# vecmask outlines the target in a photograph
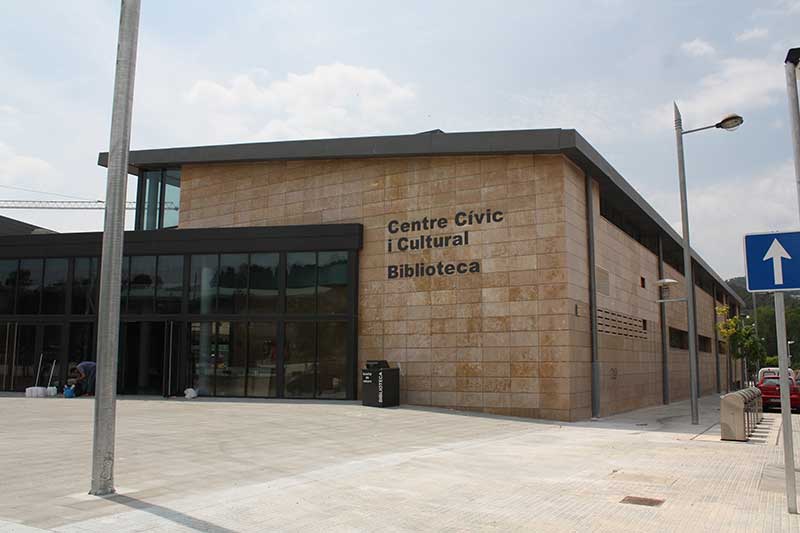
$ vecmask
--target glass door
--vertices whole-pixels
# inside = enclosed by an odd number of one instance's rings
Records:
[[[166,321],[163,339],[164,344],[163,351],[164,355],[163,388],[163,396],[167,397],[178,394],[176,381],[178,375],[181,333],[182,329],[181,324],[174,321]]]
[[[18,392],[24,392],[27,387],[33,386],[36,376],[37,347],[36,345],[37,329],[36,325],[20,324],[17,327],[17,333],[15,349],[12,352],[11,379],[11,386],[10,390]]]
[[[315,398],[317,361],[316,352],[316,324],[312,322],[287,322],[285,326],[284,368],[284,396],[288,398]]]
[[[10,323],[0,325],[0,347],[4,352],[0,359],[3,364],[3,389],[23,393],[28,386],[55,386],[59,388],[63,385],[62,366],[63,347],[62,336],[63,326],[56,324],[47,324],[43,325]]]
[[[14,353],[16,345],[16,340],[17,324],[13,322],[0,323],[0,390],[5,391],[9,391],[13,390],[12,381],[12,369],[14,361]]]
[[[59,392],[63,389],[62,374],[62,347],[63,341],[62,337],[63,325],[44,325],[39,327],[40,345],[39,353],[42,361],[39,382],[39,386],[55,386]]]
[[[118,369],[118,390],[120,394],[141,395],[163,395],[165,383],[165,367],[168,359],[169,339],[169,330],[167,322],[124,322],[122,327],[120,358]]]
[[[246,395],[252,397],[278,397],[278,345],[276,324],[272,322],[250,322],[248,332],[248,351]]]
[[[277,338],[277,328],[275,322],[252,322],[221,321],[217,322],[191,322],[190,327],[190,384],[200,396],[243,397],[275,397],[279,395],[278,372],[279,344]]]

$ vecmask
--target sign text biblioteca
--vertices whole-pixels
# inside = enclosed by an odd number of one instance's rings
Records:
[[[466,246],[470,244],[470,230],[474,227],[501,223],[504,219],[503,211],[488,209],[482,210],[457,211],[451,219],[444,217],[435,218],[423,217],[419,219],[402,221],[398,220],[390,220],[386,228],[389,234],[387,241],[387,253],[400,252],[412,252],[433,249]],[[440,262],[434,264],[414,263],[388,264],[387,269],[387,279],[396,279],[474,273],[479,273],[481,266],[480,261],[458,262]],[[409,233],[447,229],[451,225],[462,230],[457,233],[451,234],[442,234],[426,233],[410,236]]]

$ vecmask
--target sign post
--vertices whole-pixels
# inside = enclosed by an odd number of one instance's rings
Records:
[[[785,317],[784,291],[800,289],[800,232],[753,234],[745,236],[746,277],[748,292],[773,292],[779,362],[780,396],[784,453],[785,479],[788,511],[793,514],[797,514],[796,480],[794,458],[792,420],[790,398],[788,350]]]

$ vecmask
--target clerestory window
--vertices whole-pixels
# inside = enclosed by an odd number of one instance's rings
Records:
[[[179,219],[180,195],[180,169],[158,169],[156,170],[145,170],[140,174],[137,193],[135,230],[151,230],[177,227]]]

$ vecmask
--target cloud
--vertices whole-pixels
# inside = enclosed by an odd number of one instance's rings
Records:
[[[752,40],[761,39],[768,37],[769,33],[768,29],[764,28],[752,28],[741,33],[736,36],[736,41],[740,42],[744,42]]]
[[[712,45],[706,41],[698,38],[681,44],[681,50],[688,55],[695,57],[709,56],[714,55],[716,51]]]
[[[688,192],[691,236],[693,247],[725,278],[743,275],[744,263],[742,248],[742,238],[747,233],[776,230],[796,227],[798,218],[793,162],[788,160],[776,166],[770,167],[752,176],[744,176],[697,188],[690,188]],[[673,193],[660,192],[649,196],[659,212],[664,213],[677,232],[681,233],[679,206],[677,195]]]
[[[562,87],[557,90],[535,90],[529,94],[515,94],[509,96],[515,104],[511,106],[514,111],[508,120],[503,122],[503,127],[514,128],[572,128],[576,129],[591,142],[603,144],[627,138],[635,124],[637,117],[628,104],[636,97],[620,86],[606,87],[599,84],[586,82],[579,85]]]
[[[5,185],[23,185],[40,184],[44,186],[52,186],[48,181],[57,175],[55,168],[46,161],[35,157],[27,156],[18,154],[12,147],[0,140],[0,184]]]
[[[690,96],[679,99],[678,103],[684,117],[691,117],[691,122],[684,127],[716,122],[724,115],[734,112],[741,113],[750,110],[764,108],[774,103],[777,96],[785,90],[783,69],[773,61],[741,58],[727,58],[719,61],[717,68],[714,72],[701,78],[692,91]],[[672,125],[672,103],[664,103],[656,109],[645,113],[651,118],[642,122],[657,130]]]
[[[397,128],[397,123],[408,111],[416,96],[412,85],[398,83],[378,69],[336,63],[316,67],[309,72],[301,74],[290,73],[283,79],[263,82],[264,72],[237,75],[227,83],[210,80],[197,80],[186,95],[185,100],[193,114],[209,116],[217,129],[224,132],[227,139],[266,140],[369,134]]]

